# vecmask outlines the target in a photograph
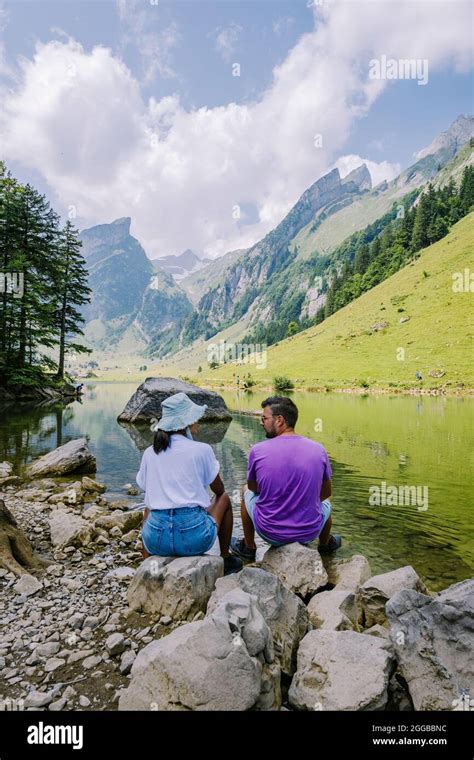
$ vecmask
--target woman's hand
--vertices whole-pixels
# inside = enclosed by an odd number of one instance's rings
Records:
[[[149,508],[145,508],[143,516],[143,524],[145,523],[148,517],[150,511]]]

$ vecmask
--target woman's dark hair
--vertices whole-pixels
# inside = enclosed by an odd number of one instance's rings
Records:
[[[271,408],[271,412],[273,416],[281,415],[285,420],[287,426],[293,428],[297,422],[298,416],[298,409],[292,400],[288,397],[274,396],[266,399],[261,403],[261,407],[264,408],[268,406]]]
[[[171,436],[176,433],[181,431],[169,431],[157,430],[154,439],[153,444],[153,448],[156,454],[158,454],[162,451],[165,451],[171,444]]]

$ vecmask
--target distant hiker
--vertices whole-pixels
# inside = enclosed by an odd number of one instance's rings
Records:
[[[319,537],[319,552],[324,553],[333,552],[341,546],[341,536],[330,534],[332,522],[330,498],[332,490],[331,481],[332,473],[327,452],[321,444],[295,433],[294,429],[298,416],[298,409],[290,398],[275,396],[262,401],[261,423],[267,439],[254,445],[250,451],[247,476],[247,488],[243,490],[241,508],[244,536],[240,541],[233,537],[231,543],[232,551],[244,559],[254,561],[256,552],[255,533],[275,547],[294,542],[305,544]]]
[[[207,405],[196,405],[185,393],[179,392],[162,401],[162,418],[151,427],[155,434],[153,445],[145,449],[136,481],[145,492],[145,508],[142,536],[144,549],[143,556],[192,556],[201,555],[210,550],[218,535],[225,575],[239,571],[242,567],[242,561],[229,553],[229,545],[232,533],[233,519],[230,499],[225,490],[219,472],[220,466],[210,445],[192,440],[197,431],[197,422],[205,413]],[[215,495],[211,504],[208,486]]]
[[[82,384],[78,384],[75,388],[76,395],[80,396],[83,392],[82,389],[84,386],[83,382]]]
[[[422,376],[420,372],[418,370],[416,373],[416,379],[420,381],[422,380]]]

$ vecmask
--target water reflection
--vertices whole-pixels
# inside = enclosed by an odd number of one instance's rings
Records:
[[[469,399],[408,398],[338,396],[294,392],[293,398],[299,409],[298,432],[321,442],[328,450],[333,468],[335,529],[345,537],[341,557],[361,553],[369,558],[374,572],[381,572],[408,564],[412,564],[434,590],[472,575],[474,553],[472,523],[472,471],[469,467],[468,454],[472,431],[473,404]],[[143,450],[152,442],[153,435],[149,428],[117,423],[116,417],[135,390],[135,384],[88,384],[82,406],[75,401],[65,407],[60,404],[39,407],[11,405],[0,411],[0,459],[13,462],[17,471],[34,458],[74,438],[86,436],[98,462],[97,478],[108,485],[108,495],[125,496],[123,485],[134,481]],[[264,438],[258,417],[236,413],[231,423],[199,424],[199,439],[211,444],[221,465],[221,475],[238,511],[238,490],[246,480],[247,460],[250,447]],[[416,506],[369,506],[369,488],[384,481],[389,484],[428,487],[429,509],[419,512]],[[260,402],[267,394],[242,393],[223,393],[230,409],[260,411]]]

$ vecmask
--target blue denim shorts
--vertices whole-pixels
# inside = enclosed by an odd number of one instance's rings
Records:
[[[257,534],[264,540],[271,545],[276,547],[285,545],[286,542],[281,542],[275,541],[267,537],[258,530],[255,524],[254,510],[258,500],[258,495],[251,491],[247,488],[244,492],[244,498],[246,509],[254,525]],[[331,505],[329,499],[328,499],[321,502],[322,512],[324,519],[322,528],[331,514]],[[318,534],[311,539],[314,540]]]
[[[213,546],[217,536],[217,523],[204,507],[197,506],[168,509],[159,509],[151,510],[142,530],[142,541],[145,549],[150,555],[167,556],[194,556],[203,554]]]

